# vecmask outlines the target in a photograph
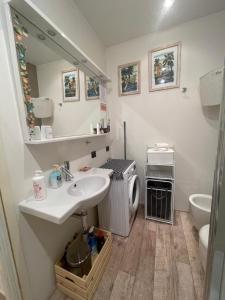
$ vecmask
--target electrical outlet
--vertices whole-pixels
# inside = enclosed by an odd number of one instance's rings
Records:
[[[96,157],[96,151],[92,151],[91,153],[91,157],[94,158]]]
[[[106,146],[106,152],[109,152],[110,148],[109,146]]]

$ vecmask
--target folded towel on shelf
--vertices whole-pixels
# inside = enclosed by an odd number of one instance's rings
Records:
[[[167,143],[162,142],[160,143],[155,143],[154,146],[158,148],[168,148],[169,146],[169,144]]]

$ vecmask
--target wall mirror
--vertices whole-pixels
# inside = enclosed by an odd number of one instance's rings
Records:
[[[21,86],[23,90],[25,115],[28,134],[27,136],[29,141],[39,141],[63,137],[79,136],[83,136],[100,133],[101,134],[109,132],[109,123],[105,98],[105,84],[108,79],[96,65],[90,63],[86,57],[82,57],[76,54],[77,49],[72,47],[68,40],[64,39],[63,34],[58,32],[50,26],[44,31],[42,26],[46,26],[45,21],[40,27],[16,9],[11,7],[11,17]]]

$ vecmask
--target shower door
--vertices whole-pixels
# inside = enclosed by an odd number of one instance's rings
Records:
[[[208,254],[206,275],[204,296],[203,300],[220,300],[225,299],[225,94],[223,90],[223,100],[221,106],[220,115],[219,138],[218,143],[216,164],[214,176],[213,197],[211,213],[210,228],[209,239]]]

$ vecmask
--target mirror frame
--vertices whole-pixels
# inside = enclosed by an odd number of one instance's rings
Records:
[[[96,134],[84,135],[77,135],[50,139],[46,141],[41,140],[31,141],[30,139],[29,132],[26,120],[27,116],[26,108],[23,101],[19,101],[24,98],[24,94],[21,82],[20,72],[18,63],[16,50],[12,16],[11,13],[11,8],[17,11],[31,22],[45,34],[52,45],[54,45],[58,52],[60,51],[65,59],[77,67],[87,75],[100,82],[104,89],[106,88],[106,84],[111,81],[107,75],[71,40],[65,35],[63,31],[58,28],[36,5],[29,0],[10,0],[5,4],[5,11],[8,34],[8,42],[11,54],[11,67],[14,77],[14,81],[18,102],[18,106],[20,114],[20,119],[23,131],[24,141],[27,144],[40,144],[63,141],[65,140],[78,139],[97,136]],[[55,36],[51,36],[51,31],[56,33]]]

